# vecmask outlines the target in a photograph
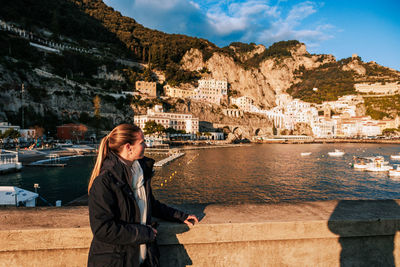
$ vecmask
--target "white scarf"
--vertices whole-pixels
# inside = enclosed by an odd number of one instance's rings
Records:
[[[131,167],[132,177],[132,185],[135,198],[140,210],[141,219],[141,223],[142,225],[146,225],[147,212],[147,204],[146,193],[144,185],[144,176],[143,171],[138,160],[135,160],[132,165]],[[140,263],[142,263],[146,257],[147,247],[146,249],[146,244],[141,244],[140,247],[140,258],[139,256]]]

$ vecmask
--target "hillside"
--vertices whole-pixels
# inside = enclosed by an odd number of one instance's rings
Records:
[[[357,57],[337,61],[332,55],[316,55],[308,53],[305,45],[295,40],[278,42],[268,47],[261,45],[235,42],[221,49],[207,40],[176,34],[168,34],[144,27],[131,18],[125,17],[99,0],[22,0],[18,1],[4,1],[0,10],[0,19],[33,35],[33,39],[23,38],[15,32],[0,30],[0,120],[21,124],[21,106],[23,97],[25,114],[30,114],[25,126],[42,125],[51,133],[58,122],[83,122],[106,129],[117,123],[130,120],[135,112],[143,112],[146,108],[158,103],[170,105],[162,100],[150,101],[134,97],[120,98],[109,95],[134,90],[136,80],[159,81],[161,91],[164,81],[173,86],[183,85],[194,88],[199,78],[227,79],[229,87],[229,94],[238,96],[245,95],[253,98],[256,104],[265,109],[272,107],[277,92],[286,91],[295,97],[311,102],[319,103],[326,100],[333,100],[342,95],[354,93],[354,84],[361,82],[376,82],[399,81],[400,73],[372,62],[366,63]],[[94,119],[92,102],[95,95],[101,96],[103,118]],[[30,42],[43,45],[51,42],[56,53],[35,48]],[[368,112],[381,111],[376,103],[369,106]],[[220,120],[219,114],[208,119]],[[23,83],[26,93],[20,95]],[[398,105],[393,103],[392,115]]]

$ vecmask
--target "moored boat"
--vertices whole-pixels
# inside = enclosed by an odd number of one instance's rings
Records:
[[[400,160],[400,153],[398,154],[392,155],[391,154],[390,159],[395,160]]]
[[[345,153],[343,150],[335,149],[336,150],[332,152],[328,152],[328,155],[334,157],[339,157],[344,155]]]
[[[36,205],[35,201],[36,199],[39,195],[36,193],[26,190],[20,188],[15,186],[0,186],[0,204],[1,206],[5,205],[18,206],[35,207]]]
[[[308,156],[312,154],[312,152],[301,152],[300,155],[303,156]]]
[[[371,165],[365,169],[366,171],[375,172],[387,172],[393,169],[393,167],[389,165],[388,166],[386,161],[385,163],[383,156],[379,156],[375,157]]]
[[[397,164],[393,170],[389,170],[389,176],[394,177],[400,177],[400,169],[399,165],[398,166]]]
[[[372,162],[374,158],[362,157],[353,157],[354,163],[353,161],[352,167],[355,169],[365,170],[367,168],[372,166]]]

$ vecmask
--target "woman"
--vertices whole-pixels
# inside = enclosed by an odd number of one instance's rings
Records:
[[[159,217],[166,220],[183,222],[190,226],[193,222],[198,222],[196,216],[186,214],[161,203],[154,198],[151,187],[151,178],[153,171],[154,160],[144,156],[145,144],[143,133],[139,127],[129,124],[121,124],[113,129],[101,142],[96,163],[93,170],[88,187],[89,199],[89,210],[90,224],[93,234],[88,260],[88,266],[158,266],[159,251],[155,242],[157,230],[151,226],[151,216]]]

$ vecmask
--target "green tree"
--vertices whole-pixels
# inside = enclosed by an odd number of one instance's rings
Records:
[[[160,134],[164,132],[165,132],[165,127],[152,120],[145,122],[145,127],[143,129],[145,134],[150,134],[148,135],[156,134]]]
[[[7,130],[1,135],[1,138],[9,138],[13,139],[18,138],[21,136],[19,132],[19,131],[16,130],[12,128],[11,128]]]
[[[99,96],[97,94],[93,99],[94,110],[95,124],[96,132],[96,136],[99,136],[99,128],[101,119],[100,112],[101,104],[101,100]]]

